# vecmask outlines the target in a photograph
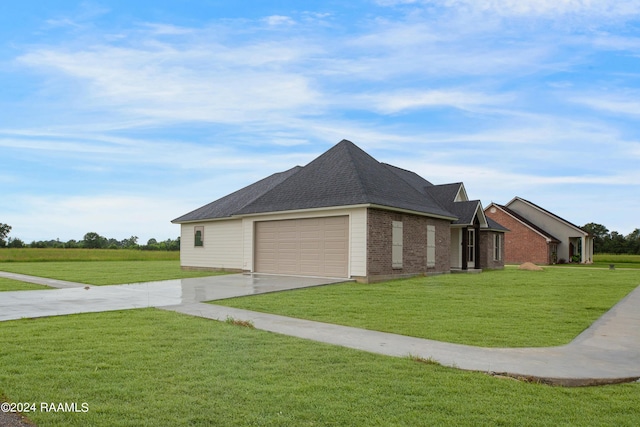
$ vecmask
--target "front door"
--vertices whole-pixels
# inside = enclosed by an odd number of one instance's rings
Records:
[[[475,229],[468,229],[467,250],[467,268],[471,269],[475,268]]]

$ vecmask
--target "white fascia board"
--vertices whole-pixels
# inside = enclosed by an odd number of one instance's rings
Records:
[[[375,208],[379,209],[391,211],[411,214],[415,215],[435,218],[440,219],[444,219],[454,221],[458,219],[457,217],[453,217],[449,216],[433,214],[422,212],[406,209],[391,207],[383,205],[370,204],[365,207]]]
[[[197,223],[209,222],[220,221],[235,219],[237,219],[238,218],[234,217],[229,216],[229,217],[214,218],[210,218],[193,220],[181,221],[177,222],[175,221],[171,221],[172,224],[176,224],[178,225],[182,224]]]
[[[234,215],[229,217],[205,219],[177,222],[174,224],[196,223],[246,218],[279,214],[294,214],[314,212],[322,213],[339,210],[362,208],[374,208],[423,216],[454,221],[458,219],[457,217],[433,214],[405,209],[392,207],[383,205],[371,204],[359,204],[357,205],[331,206],[327,207],[303,209],[280,211],[274,211]]]
[[[488,222],[483,210],[481,202],[479,201],[477,206],[476,213],[480,220],[480,227],[486,229],[490,226],[488,226]]]

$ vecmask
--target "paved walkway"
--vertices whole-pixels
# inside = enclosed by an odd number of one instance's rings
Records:
[[[257,329],[333,344],[380,354],[402,357],[413,356],[436,361],[446,366],[518,377],[561,385],[593,385],[637,380],[640,376],[640,287],[638,287],[569,344],[560,347],[499,349],[467,346],[281,316],[208,304],[202,302],[234,296],[248,295],[339,282],[325,279],[259,275],[228,275],[213,277],[99,287],[76,284],[76,288],[68,288],[70,282],[63,282],[67,289],[38,291],[0,292],[0,320],[145,307],[156,307],[211,319],[224,320],[228,317],[251,321]],[[1,272],[0,277],[8,277]]]

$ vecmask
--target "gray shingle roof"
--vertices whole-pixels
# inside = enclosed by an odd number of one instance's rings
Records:
[[[456,202],[455,200],[463,184],[461,183],[453,183],[449,184],[437,185],[426,188],[425,191],[433,196],[443,207],[456,215],[458,219],[452,224],[461,224],[465,225],[469,224],[473,224],[474,219],[480,204],[480,200],[466,201],[460,201]]]
[[[446,218],[461,224],[471,224],[479,202],[453,202],[462,184],[434,185],[417,174],[391,165],[381,163],[349,141],[343,140],[323,154],[303,167],[298,166],[287,171],[275,174],[175,219],[174,223],[226,218],[231,216],[305,209],[370,204],[413,211]]]
[[[431,197],[425,196],[397,174],[349,141],[343,140],[281,183],[238,211],[237,214],[246,214],[362,204],[373,204],[404,209],[451,218],[456,218],[453,214],[445,209]]]
[[[283,172],[274,174],[257,182],[188,213],[173,220],[172,222],[176,223],[229,217],[233,215],[240,209],[250,203],[300,170],[300,165]]]

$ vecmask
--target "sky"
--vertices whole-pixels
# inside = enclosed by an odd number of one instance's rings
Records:
[[[0,2],[0,222],[13,226],[9,237],[25,240],[80,240],[88,231],[119,240],[137,235],[140,243],[178,237],[180,228],[169,221],[273,173],[306,164],[345,138],[380,160],[416,172],[434,184],[464,182],[469,198],[505,204],[518,195],[578,225],[594,222],[625,235],[640,227],[640,3],[636,0],[260,0],[53,1],[23,0]]]

